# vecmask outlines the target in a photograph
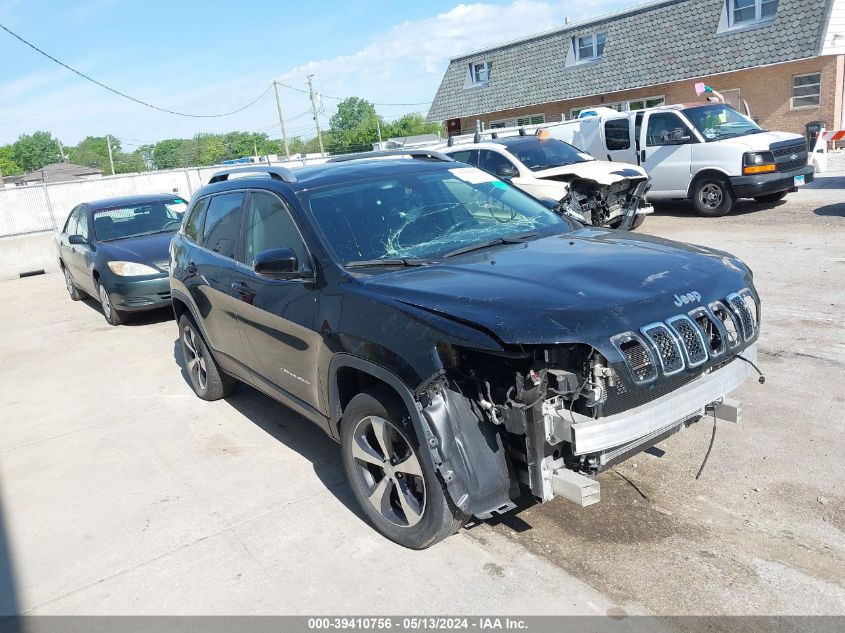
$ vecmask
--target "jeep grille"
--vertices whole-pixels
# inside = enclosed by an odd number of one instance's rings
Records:
[[[632,333],[628,333],[614,337],[613,341],[617,348],[621,352],[636,383],[640,384],[649,382],[653,380],[657,377],[657,369],[651,354],[646,346],[637,336]]]
[[[687,316],[680,316],[670,319],[668,322],[671,328],[679,339],[686,355],[686,359],[690,367],[694,367],[700,365],[705,362],[708,358],[707,346],[702,333]]]
[[[665,322],[657,322],[641,328],[640,333],[628,332],[615,336],[611,340],[622,356],[636,384],[648,383],[657,378],[658,372],[669,377],[687,368],[691,369],[702,365],[709,359],[716,359],[729,350],[735,349],[744,341],[752,341],[759,332],[760,307],[748,288],[737,293],[731,294],[722,301],[718,301],[696,308],[688,313],[671,317]]]
[[[739,321],[744,339],[747,341],[754,337],[756,330],[756,305],[750,295],[733,294],[727,298],[730,307]],[[749,302],[753,306],[753,310],[749,305]]]
[[[679,344],[666,325],[659,323],[655,323],[642,329],[643,333],[646,337],[654,346],[658,354],[664,374],[671,375],[679,372],[684,369],[684,362]]]

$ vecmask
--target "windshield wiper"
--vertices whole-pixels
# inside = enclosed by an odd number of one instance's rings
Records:
[[[417,267],[427,265],[433,262],[426,260],[414,258],[395,258],[393,259],[381,259],[361,260],[348,262],[345,266],[347,268],[354,268],[375,267],[379,266],[384,267]]]
[[[511,236],[496,238],[475,244],[462,247],[445,253],[442,257],[450,257],[498,245],[513,244],[520,244],[526,239],[536,236],[537,232],[535,231]]]

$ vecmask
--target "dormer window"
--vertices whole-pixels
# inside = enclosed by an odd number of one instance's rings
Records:
[[[728,4],[728,12],[731,26],[742,26],[760,22],[772,21],[775,18],[778,6],[778,0],[727,0]]]
[[[585,35],[574,38],[576,57],[577,62],[581,62],[597,60],[603,57],[604,50],[607,39],[607,32],[600,32],[598,33]]]
[[[491,62],[482,62],[480,63],[474,63],[470,65],[470,71],[473,85],[483,85],[488,83],[490,78]]]

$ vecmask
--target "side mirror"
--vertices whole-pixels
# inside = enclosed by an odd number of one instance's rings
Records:
[[[504,180],[509,180],[519,176],[519,171],[515,166],[511,165],[502,165],[496,169],[496,176]]]
[[[87,245],[87,240],[81,235],[76,234],[68,236],[68,243],[72,245]]]
[[[282,279],[292,279],[302,276],[300,275],[298,258],[291,248],[278,248],[260,252],[255,256],[253,268],[256,273],[264,276]]]

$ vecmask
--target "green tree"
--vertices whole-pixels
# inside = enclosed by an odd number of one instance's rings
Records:
[[[442,131],[442,126],[438,123],[427,123],[423,115],[418,113],[411,113],[403,116],[401,118],[387,126],[387,130],[383,130],[383,135],[386,139],[388,137],[399,138],[409,136],[438,133]]]
[[[105,174],[110,174],[110,167],[107,140],[105,136],[97,137],[88,136],[74,147],[68,148],[68,157],[71,162],[77,164],[100,169]],[[111,141],[114,155],[120,152],[120,142],[112,136]],[[117,166],[118,160],[115,160],[115,167],[117,172]]]
[[[9,145],[0,147],[0,172],[4,177],[7,176],[23,173],[23,169],[14,161],[13,152],[13,148]]]
[[[325,143],[331,153],[344,153],[371,150],[373,142],[378,141],[378,130],[380,125],[383,130],[385,125],[372,103],[358,97],[349,97],[338,104],[337,111],[330,120],[331,143]]]
[[[222,161],[228,158],[226,145],[220,135],[206,134],[199,134],[194,137],[199,144],[199,165],[211,165],[218,164]]]
[[[156,143],[152,151],[152,160],[154,168],[162,170],[179,168],[185,166],[182,149],[183,139],[168,139]]]
[[[49,132],[37,131],[30,135],[21,135],[12,146],[12,159],[25,171],[34,171],[48,164],[59,162],[61,158],[61,150],[58,142]]]

